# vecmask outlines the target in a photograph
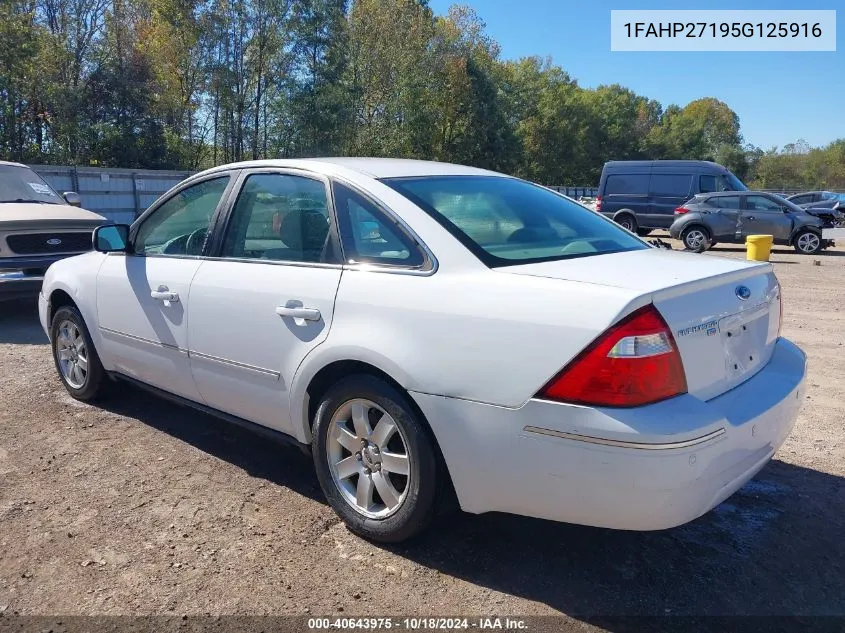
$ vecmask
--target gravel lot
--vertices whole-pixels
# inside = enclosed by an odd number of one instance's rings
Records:
[[[779,247],[772,258],[784,289],[785,333],[810,355],[809,396],[794,432],[772,463],[736,495],[691,525],[660,533],[625,533],[500,515],[448,517],[414,544],[380,548],[350,534],[324,502],[308,459],[296,450],[274,445],[205,415],[169,404],[128,387],[101,409],[69,399],[58,380],[33,302],[0,304],[0,612],[27,614],[121,614],[520,615],[566,615],[574,629],[612,615],[845,614],[845,249],[810,258]],[[741,246],[719,247],[713,254],[743,258]]]

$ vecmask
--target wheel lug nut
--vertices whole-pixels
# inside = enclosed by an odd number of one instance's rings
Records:
[[[375,446],[372,448],[372,452],[376,454],[380,453],[379,452],[379,450],[378,446]]]
[[[363,460],[362,459],[362,455],[359,451],[357,454],[356,452],[356,459],[359,461]]]

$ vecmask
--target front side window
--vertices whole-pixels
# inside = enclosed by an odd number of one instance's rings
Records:
[[[318,263],[330,260],[330,215],[326,187],[322,181],[302,176],[286,174],[263,173],[250,175],[245,182],[235,204],[224,238],[222,256],[243,259]]]
[[[753,195],[746,196],[746,209],[749,210],[773,213],[782,213],[782,205],[779,204],[763,196]]]
[[[737,178],[731,173],[719,175],[701,175],[699,178],[699,188],[702,193],[707,193],[727,191],[746,191],[747,187]]]
[[[795,196],[790,198],[790,202],[797,205],[808,203],[812,201],[812,195],[803,195],[799,196]]]
[[[536,185],[512,178],[493,176],[431,176],[427,177],[388,179],[384,182],[419,206],[433,217],[487,265],[493,267],[604,254],[649,248],[643,242],[611,222],[568,199]]]
[[[334,183],[334,195],[344,252],[346,259],[361,263],[367,263],[407,267],[421,267],[426,261],[421,251],[412,238],[374,204],[353,190],[339,183]]]
[[[229,175],[200,182],[181,190],[157,208],[143,223],[140,227],[134,241],[134,252],[138,254],[151,255],[161,254],[201,256],[211,225],[211,221],[229,182]]]

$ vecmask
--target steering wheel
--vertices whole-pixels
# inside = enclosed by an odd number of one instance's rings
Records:
[[[202,251],[208,231],[207,228],[203,227],[195,230],[189,234],[185,242],[185,255],[200,255]]]

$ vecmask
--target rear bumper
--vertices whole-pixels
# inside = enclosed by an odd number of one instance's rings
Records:
[[[793,343],[780,338],[769,364],[752,378],[731,391],[706,402],[687,395],[637,409],[599,409],[532,400],[517,410],[417,393],[412,394],[430,422],[441,447],[463,510],[475,513],[497,511],[594,526],[632,530],[650,530],[670,528],[694,520],[734,493],[762,468],[786,439],[794,424],[805,393],[806,358]]]

